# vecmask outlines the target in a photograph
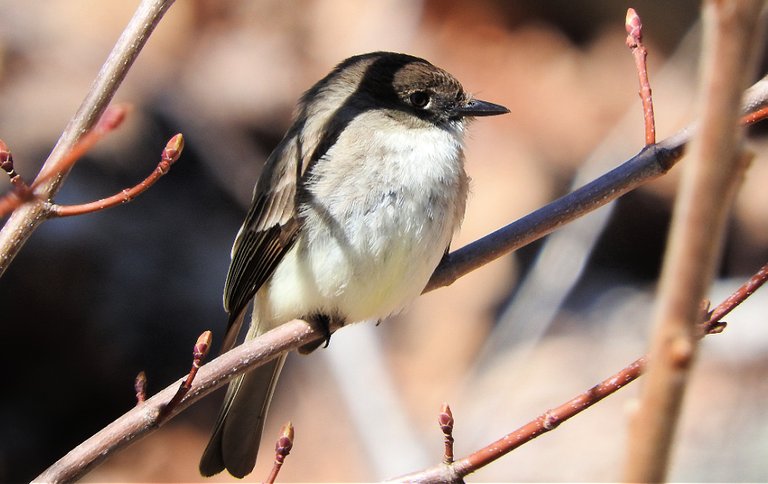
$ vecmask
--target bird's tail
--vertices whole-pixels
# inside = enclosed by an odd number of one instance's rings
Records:
[[[278,378],[287,355],[283,354],[277,358],[252,371],[233,380],[230,383],[211,438],[204,452],[199,465],[200,473],[205,476],[212,476],[226,469],[235,477],[241,478],[249,474],[254,468],[265,420]],[[264,332],[257,324],[253,324],[247,338],[253,338]]]

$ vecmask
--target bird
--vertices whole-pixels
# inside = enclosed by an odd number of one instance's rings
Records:
[[[507,107],[473,98],[453,75],[421,58],[402,53],[374,52],[353,56],[341,62],[300,97],[292,125],[267,160],[254,189],[252,202],[233,244],[231,261],[224,288],[224,307],[229,317],[221,352],[235,345],[249,305],[254,302],[247,340],[294,319],[302,319],[322,329],[329,341],[331,326],[382,319],[400,312],[421,293],[449,246],[464,217],[469,181],[464,165],[464,132],[471,118],[509,113]],[[253,471],[269,406],[286,354],[231,381],[219,415],[198,467],[203,476],[212,476],[226,469],[232,476],[243,477]],[[302,352],[309,352],[320,344],[305,347]]]

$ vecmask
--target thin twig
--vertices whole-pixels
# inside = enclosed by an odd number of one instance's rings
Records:
[[[635,62],[639,80],[640,87],[639,92],[643,108],[645,131],[645,142],[646,146],[655,144],[656,140],[654,112],[652,97],[652,92],[648,76],[647,63],[647,50],[642,41],[642,23],[640,17],[633,8],[629,8],[626,15],[625,26],[627,33],[626,43],[633,55]]]
[[[711,313],[709,321],[714,323],[719,322],[729,313],[764,284],[768,279],[768,264],[766,264],[754,275],[736,291],[732,294],[722,303],[715,308]]]
[[[456,463],[457,472],[463,476],[473,472],[528,442],[554,429],[567,420],[578,414],[637,379],[644,372],[647,362],[647,355],[634,361],[618,372],[593,387],[558,406],[545,412],[540,416],[495,442],[477,451]]]
[[[753,112],[746,114],[741,118],[740,123],[745,126],[747,126],[766,119],[768,116],[768,107],[764,107]]]
[[[134,15],[126,27],[100,71],[77,112],[68,124],[42,168],[38,177],[47,180],[37,185],[35,191],[36,196],[13,212],[0,232],[0,275],[1,277],[28,238],[45,219],[46,205],[45,201],[52,199],[68,173],[68,169],[60,170],[58,163],[74,149],[81,137],[91,129],[104,111],[144,45],[164,14],[175,0],[142,0]]]
[[[179,388],[168,403],[160,410],[160,414],[157,418],[159,422],[165,419],[176,408],[187,393],[192,388],[192,384],[195,380],[195,378],[211,348],[211,343],[214,334],[209,331],[204,331],[197,339],[195,345],[192,349],[192,366],[187,374],[187,378],[182,381]]]
[[[659,287],[659,295],[653,319],[654,330],[651,341],[649,376],[641,394],[640,405],[631,422],[626,455],[624,480],[628,482],[659,482],[665,480],[676,427],[688,378],[696,353],[701,317],[701,302],[711,283],[719,257],[728,213],[745,168],[746,157],[741,152],[743,129],[738,127],[740,97],[754,69],[756,46],[761,45],[757,35],[757,22],[762,2],[755,0],[739,1],[706,1],[703,8],[704,36],[702,51],[702,79],[698,105],[701,110],[701,129],[692,142],[690,161],[685,164],[678,197],[676,201]]]
[[[61,217],[66,217],[96,212],[122,204],[129,202],[147,190],[161,177],[169,172],[171,167],[178,159],[183,149],[184,141],[182,134],[175,134],[168,142],[161,155],[161,160],[151,174],[138,184],[131,188],[125,189],[118,193],[103,199],[83,204],[63,206],[56,204],[50,204],[49,208],[50,212],[50,216]]]
[[[191,367],[186,378],[181,383],[177,391],[166,405],[162,408],[158,417],[158,422],[164,420],[179,404],[179,403],[189,391],[200,368],[211,347],[212,337],[212,332],[208,329],[199,336],[193,348],[193,359]]]

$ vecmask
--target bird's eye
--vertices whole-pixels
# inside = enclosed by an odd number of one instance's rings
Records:
[[[413,106],[419,108],[423,108],[427,106],[430,100],[430,93],[423,91],[416,91],[410,95],[409,100]]]

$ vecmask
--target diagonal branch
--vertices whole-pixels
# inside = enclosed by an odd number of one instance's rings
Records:
[[[75,481],[115,452],[162,426],[184,409],[228,382],[232,378],[267,362],[283,353],[324,337],[322,332],[314,329],[305,321],[295,320],[282,325],[258,338],[249,341],[229,351],[201,367],[185,395],[168,412],[164,413],[167,404],[174,396],[187,377],[183,377],[135,407],[71,451],[33,480],[33,482],[58,483]]]
[[[424,291],[428,292],[438,288],[452,284],[455,280],[484,265],[545,236],[560,227],[616,199],[639,186],[663,175],[677,163],[683,155],[685,146],[695,129],[693,125],[681,130],[655,145],[645,147],[638,154],[599,178],[535,211],[447,255],[436,269]],[[768,75],[746,91],[743,100],[743,124],[750,124],[765,118],[768,113],[764,109],[768,104]]]

